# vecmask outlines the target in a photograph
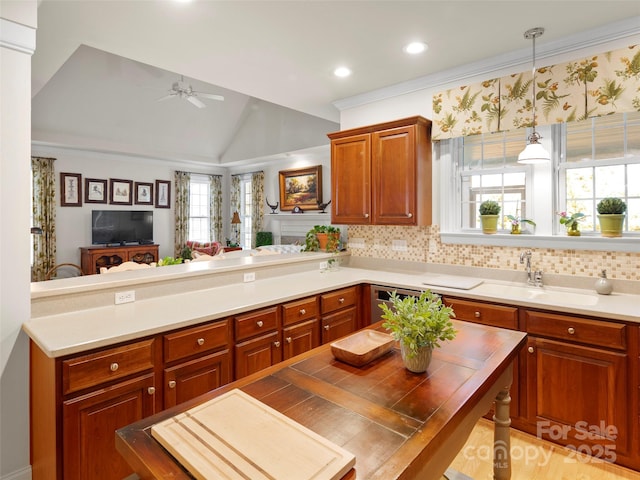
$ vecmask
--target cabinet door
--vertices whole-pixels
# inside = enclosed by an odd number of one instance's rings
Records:
[[[527,418],[543,438],[577,447],[580,452],[589,453],[604,460],[610,460],[610,452],[624,454],[628,452],[628,422],[627,355],[614,352],[533,337],[529,337],[527,345],[526,365],[527,377]],[[597,428],[596,435],[590,434]]]
[[[415,225],[417,220],[416,190],[417,172],[416,166],[415,133],[416,126],[407,126],[372,133],[372,147],[373,211],[374,223],[385,225]]]
[[[324,344],[335,340],[351,333],[357,329],[357,317],[356,315],[357,309],[354,307],[343,310],[337,313],[325,316],[322,320],[322,343]]]
[[[154,396],[155,392],[153,374],[148,374],[63,402],[63,445],[63,479],[68,480],[120,480],[132,474],[132,469],[115,449],[115,430],[154,414]]]
[[[371,165],[370,161],[371,147],[369,134],[362,134],[331,141],[332,149],[331,163],[332,171],[332,201],[331,205],[332,217],[332,223],[343,224],[371,224]]]
[[[312,320],[300,323],[293,326],[284,328],[283,333],[284,342],[283,343],[283,359],[285,360],[319,346],[319,319]]]
[[[274,331],[270,333],[247,341],[236,345],[235,350],[235,378],[238,379],[256,372],[282,361],[282,349],[280,344],[278,331]]]
[[[191,399],[226,384],[231,381],[231,364],[229,349],[188,362],[183,363],[164,370],[164,408],[168,408]]]

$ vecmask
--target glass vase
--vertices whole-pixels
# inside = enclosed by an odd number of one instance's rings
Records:
[[[567,226],[567,235],[570,236],[580,236],[581,234],[580,229],[579,231],[579,226],[576,222],[572,224]]]

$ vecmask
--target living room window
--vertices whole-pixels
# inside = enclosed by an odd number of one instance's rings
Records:
[[[208,176],[203,176],[192,174],[190,179],[189,202],[189,221],[188,236],[190,241],[207,242],[215,240],[210,238],[210,181]]]
[[[253,204],[252,181],[252,175],[244,175],[240,181],[240,187],[241,193],[240,197],[241,201],[241,206],[239,214],[241,219],[240,232],[240,245],[245,249],[250,249],[252,242],[252,216]]]

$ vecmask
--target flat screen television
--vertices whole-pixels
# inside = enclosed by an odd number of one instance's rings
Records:
[[[153,243],[153,211],[109,210],[92,210],[92,244],[97,245],[121,245],[129,243],[135,243],[146,244]]]

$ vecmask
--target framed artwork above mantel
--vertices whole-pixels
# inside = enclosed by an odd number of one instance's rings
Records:
[[[311,167],[279,171],[280,200],[280,210],[285,211],[292,211],[297,208],[302,210],[311,209],[319,209],[318,204],[322,202],[322,166],[319,165]]]

